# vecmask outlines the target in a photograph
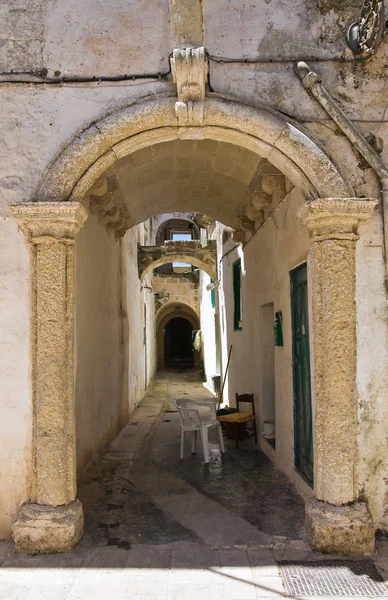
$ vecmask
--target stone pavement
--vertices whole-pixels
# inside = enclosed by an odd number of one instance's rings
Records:
[[[173,398],[185,395],[200,399],[209,398],[209,393],[199,381],[195,372],[177,374],[159,373],[144,399],[104,456],[93,461],[78,492],[85,512],[85,535],[79,547],[66,555],[34,556],[15,555],[11,542],[0,542],[0,600],[80,600],[105,599],[180,600],[192,599],[243,600],[286,597],[277,561],[322,561],[322,556],[311,552],[304,539],[302,501],[288,482],[255,447],[251,439],[242,442],[239,451],[229,441],[226,456],[222,457],[215,437],[210,437],[211,463],[204,466],[201,447],[192,456],[188,439],[184,461],[179,460],[179,420],[172,404]],[[374,562],[382,575],[388,578],[388,544],[380,541]],[[369,594],[358,598],[374,598]]]

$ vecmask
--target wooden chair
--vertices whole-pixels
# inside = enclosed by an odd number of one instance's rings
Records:
[[[257,445],[257,435],[256,422],[254,398],[254,394],[236,394],[236,412],[234,413],[219,416],[218,419],[221,423],[234,423],[234,434],[236,442],[236,448],[238,448],[238,444],[240,437],[240,429],[239,425],[243,423],[245,424],[252,421],[254,428],[254,432],[255,442]],[[248,403],[252,405],[252,408],[251,412],[240,412],[240,403]]]

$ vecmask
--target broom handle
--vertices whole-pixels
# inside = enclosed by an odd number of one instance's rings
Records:
[[[230,347],[227,364],[226,368],[222,385],[222,388],[220,393],[220,397],[217,410],[219,410],[221,405],[224,387],[226,380],[227,373],[228,371],[229,365],[232,349],[233,346],[231,345]]]

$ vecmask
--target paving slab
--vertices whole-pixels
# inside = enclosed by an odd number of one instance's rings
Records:
[[[203,495],[183,480],[168,473],[162,473],[154,469],[147,468],[147,471],[134,470],[129,473],[129,478],[132,484],[149,498],[165,513],[169,515],[186,528],[194,532],[196,536],[206,544],[217,548],[236,547],[251,547],[267,545],[271,545],[271,536],[265,534],[237,515],[215,501]]]

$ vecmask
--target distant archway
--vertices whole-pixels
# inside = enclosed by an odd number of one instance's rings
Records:
[[[175,318],[182,318],[187,320],[190,324],[193,330],[198,330],[200,327],[199,317],[191,307],[182,303],[168,303],[159,310],[156,316],[157,354],[158,352],[158,368],[161,369],[165,368],[165,349],[164,342],[165,328],[168,322]]]
[[[194,328],[190,321],[184,317],[181,316],[177,317],[172,317],[166,324],[164,330],[164,363],[166,368],[178,368],[180,369],[193,368],[194,364],[193,335]]]
[[[194,255],[183,252],[176,252],[163,255],[159,259],[154,260],[140,271],[140,276],[142,280],[153,270],[162,265],[174,262],[190,264],[202,270],[208,274],[212,280],[217,280],[216,259],[212,260],[212,264],[209,264],[210,261],[206,261]]]

